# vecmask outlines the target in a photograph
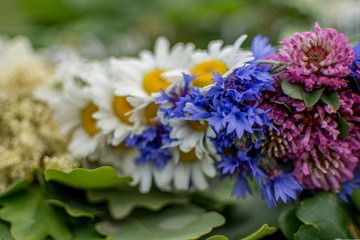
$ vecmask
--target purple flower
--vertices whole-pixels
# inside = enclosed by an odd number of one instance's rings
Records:
[[[267,132],[266,138],[263,142],[261,153],[266,155],[270,158],[274,158],[283,163],[292,163],[293,172],[292,173],[297,182],[309,189],[339,189],[342,183],[353,178],[353,173],[359,161],[360,139],[360,134],[358,125],[360,121],[360,96],[348,90],[339,92],[340,106],[338,111],[321,101],[320,101],[310,108],[306,107],[303,101],[284,96],[279,86],[277,86],[278,91],[271,96],[269,96],[259,105],[264,109],[271,109],[268,114],[272,117],[271,123],[280,131],[278,133],[272,132]],[[339,115],[345,120],[350,128],[349,133],[345,139],[340,139],[339,122]]]
[[[305,90],[312,91],[319,88],[326,87],[330,89],[336,90],[342,87],[346,87],[348,83],[342,78],[350,74],[349,66],[353,63],[354,57],[354,52],[345,35],[339,33],[334,29],[330,28],[326,29],[321,29],[317,22],[314,27],[315,32],[294,33],[292,38],[282,40],[283,48],[279,50],[279,59],[286,64],[293,63],[291,66],[287,67],[285,71],[280,74],[281,77],[286,79],[291,83],[299,83],[304,84]]]

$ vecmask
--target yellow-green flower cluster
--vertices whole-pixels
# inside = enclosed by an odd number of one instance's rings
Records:
[[[52,68],[39,56],[35,54],[27,40],[20,38],[10,40],[0,40],[0,107],[1,111],[0,118],[0,190],[4,189],[13,182],[21,178],[31,178],[35,169],[48,167],[57,168],[63,170],[69,170],[78,166],[78,161],[74,159],[71,155],[67,153],[67,145],[68,138],[60,132],[58,125],[52,121],[52,111],[43,103],[34,99],[33,94],[34,90],[46,82],[52,73]]]

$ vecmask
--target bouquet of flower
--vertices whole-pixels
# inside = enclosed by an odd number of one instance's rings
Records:
[[[42,82],[23,96],[19,96],[20,89],[10,95],[18,96],[13,102],[17,104],[23,99],[34,105],[29,110],[23,105],[18,112],[27,117],[14,115],[0,120],[5,129],[13,121],[28,130],[39,128],[27,139],[13,127],[2,136],[9,143],[0,151],[3,163],[1,179],[6,179],[0,199],[0,217],[5,239],[125,239],[206,239],[211,240],[240,239],[315,239],[356,238],[360,236],[360,224],[356,217],[360,210],[360,177],[359,166],[360,140],[360,93],[358,83],[360,79],[360,42],[353,48],[345,36],[332,28],[323,29],[316,23],[313,31],[298,33],[282,41],[278,51],[268,43],[268,39],[258,36],[253,39],[250,51],[240,48],[247,36],[241,36],[231,45],[223,45],[222,41],[212,41],[204,51],[191,44],[176,43],[172,48],[167,39],[160,37],[155,44],[154,51],[144,50],[136,57],[111,58],[100,61],[85,59],[72,52],[62,51],[51,54],[51,63],[41,61],[41,68],[49,71]],[[258,217],[271,210],[271,228]],[[19,87],[25,87],[25,77],[17,73],[9,79],[21,79]],[[257,220],[251,227],[245,225],[246,214]],[[9,108],[7,100],[3,100],[4,109]],[[52,112],[56,123],[47,116]]]

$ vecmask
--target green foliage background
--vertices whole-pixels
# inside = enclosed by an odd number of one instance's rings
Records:
[[[255,35],[259,34],[270,37],[272,43],[276,43],[292,31],[301,31],[310,29],[316,19],[313,13],[298,9],[296,4],[281,0],[160,0],[138,0],[132,1],[120,0],[3,0],[0,3],[0,34],[13,36],[18,35],[25,35],[31,39],[35,47],[47,47],[58,44],[75,46],[87,55],[99,57],[114,55],[135,55],[139,50],[151,47],[158,36],[166,36],[173,43],[180,42],[194,42],[199,48],[205,48],[208,42],[215,39],[223,39],[225,43],[231,43],[239,36],[245,33],[249,35],[249,40],[244,44],[248,46]]]

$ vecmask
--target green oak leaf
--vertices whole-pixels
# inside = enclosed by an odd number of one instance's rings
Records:
[[[339,121],[338,130],[340,131],[339,138],[343,140],[346,138],[350,130],[350,126],[349,125],[345,119],[339,115]]]
[[[327,104],[331,106],[336,110],[338,110],[340,105],[340,103],[338,93],[337,91],[330,91],[325,93],[321,96],[321,100]]]
[[[3,240],[14,240],[12,236],[11,237],[10,228],[10,224],[6,222],[0,220],[0,239]]]
[[[278,222],[278,218],[283,211],[293,206],[292,203],[280,204],[275,207],[269,208],[264,200],[261,196],[260,192],[257,191],[257,186],[254,186],[254,190],[253,195],[246,196],[246,199],[239,199],[235,205],[227,205],[221,213],[226,217],[226,223],[222,226],[213,230],[211,233],[213,235],[224,235],[231,239],[239,239],[243,238],[256,231],[265,223],[271,226],[275,226]]]
[[[109,240],[111,239],[105,238],[97,233],[95,229],[94,221],[92,219],[86,218],[88,219],[80,218],[75,218],[77,219],[72,219],[70,226],[74,235],[73,239],[72,240]]]
[[[68,173],[61,171],[53,169],[46,169],[44,174],[46,181],[52,180],[71,187],[84,190],[109,188],[114,187],[122,184],[126,184],[133,180],[132,178],[127,176],[119,176],[113,168],[108,166],[104,166],[96,169],[90,170],[79,168],[75,169]]]
[[[0,193],[0,198],[2,198],[13,194],[26,189],[26,188],[30,186],[30,184],[29,180],[25,179],[21,179],[10,185],[10,186]]]
[[[20,240],[42,240],[49,236],[57,240],[64,240],[71,239],[72,235],[65,223],[60,219],[55,209],[44,198],[40,189],[38,186],[33,186],[21,194],[12,195],[6,198],[0,199],[0,204],[4,206],[0,210],[0,218],[10,222],[11,226],[10,230],[13,237]]]
[[[129,215],[134,208],[145,208],[153,211],[157,211],[170,204],[186,204],[189,200],[184,196],[180,196],[169,193],[165,193],[154,190],[147,194],[140,193],[136,190],[132,189],[119,189],[115,190],[96,190],[88,191],[87,196],[88,200],[92,203],[97,203],[107,201],[110,214],[115,219],[122,219]]]
[[[62,185],[55,182],[46,182],[46,190],[49,196],[49,203],[59,207],[63,208],[69,216],[74,217],[87,217],[93,220],[96,216],[105,214],[105,210],[104,206],[100,206],[91,204],[86,200],[84,191],[79,190],[72,188],[67,187]]]
[[[99,233],[116,240],[136,240],[140,239],[155,240],[177,240],[196,239],[212,230],[213,228],[224,224],[225,218],[220,214],[216,212],[205,212],[205,210],[196,206],[187,206],[185,207],[172,207],[160,212],[138,211],[132,214],[127,218],[118,222],[111,222],[107,221],[97,224],[96,227]]]
[[[209,238],[205,239],[208,240],[230,240],[228,238],[222,235],[217,235],[213,236]]]
[[[329,238],[322,238],[318,237],[318,235],[320,231],[316,225],[310,224],[306,224],[301,226],[296,234],[294,234],[294,239],[297,240],[324,240]]]
[[[304,238],[298,238],[303,235],[302,231],[306,231],[307,235],[309,231],[313,235],[314,239],[320,239],[349,238],[351,237],[347,229],[349,218],[341,202],[336,195],[324,192],[322,192],[311,198],[304,199],[298,207],[295,213],[297,218],[301,221],[307,225],[312,225],[312,227],[304,227],[300,228],[296,234],[295,239],[306,239]]]
[[[90,205],[85,202],[81,203],[81,202],[74,201],[70,198],[66,202],[55,199],[48,199],[49,203],[62,208],[66,211],[67,214],[73,217],[88,217],[94,219],[96,214],[97,215],[98,215],[104,212],[95,207]]]
[[[297,207],[293,207],[284,211],[279,217],[278,223],[279,221],[279,227],[281,231],[287,239],[294,239],[294,235],[298,230],[301,225],[303,225],[303,223],[296,217],[295,213],[297,209]]]
[[[240,240],[257,240],[269,235],[270,235],[276,232],[278,230],[274,227],[270,227],[266,224],[264,224],[261,228],[245,237]]]

